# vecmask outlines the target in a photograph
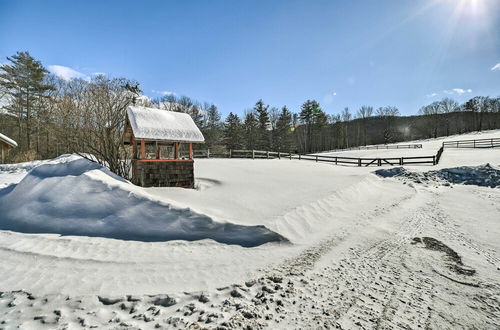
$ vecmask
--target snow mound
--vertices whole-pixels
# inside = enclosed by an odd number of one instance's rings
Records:
[[[493,188],[500,187],[500,170],[493,167],[489,164],[471,167],[466,166],[453,168],[448,168],[424,172],[413,172],[401,167],[397,167],[389,169],[382,169],[375,171],[376,174],[384,178],[393,177],[407,181],[412,181],[418,183],[443,182],[445,185],[454,184],[474,185]]]
[[[247,247],[256,246],[269,242],[286,241],[285,238],[263,226],[248,226],[216,221],[205,215],[194,212],[187,208],[180,208],[154,199],[140,188],[135,186],[96,163],[74,155],[67,155],[35,167],[17,184],[13,184],[0,190],[0,229],[28,233],[54,233],[64,235],[78,235],[103,237],[127,240],[150,241],[189,240],[212,239],[221,243],[236,244]]]

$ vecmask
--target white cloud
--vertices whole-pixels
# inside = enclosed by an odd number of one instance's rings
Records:
[[[496,64],[491,68],[491,71],[500,71],[500,62]]]
[[[445,90],[444,93],[449,95],[456,94],[461,95],[466,93],[470,93],[473,91],[470,89],[455,88],[450,90]]]
[[[432,93],[427,95],[425,96],[431,98],[434,97],[435,97],[439,94],[435,93]]]
[[[48,68],[50,72],[51,72],[60,78],[66,81],[67,81],[78,78],[89,80],[88,76],[69,67],[58,65],[49,65]]]
[[[158,94],[166,96],[169,95],[176,95],[176,93],[175,92],[167,91],[162,91],[152,90],[152,92]]]
[[[334,91],[332,94],[332,96],[336,96],[338,94]]]

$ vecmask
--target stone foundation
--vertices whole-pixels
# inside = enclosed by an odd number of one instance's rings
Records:
[[[173,187],[194,188],[194,163],[192,160],[166,161],[148,161],[132,160],[133,173],[132,182],[137,185],[144,187]]]

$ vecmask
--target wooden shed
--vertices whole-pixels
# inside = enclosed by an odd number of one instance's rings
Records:
[[[124,133],[124,143],[132,146],[132,182],[143,187],[175,187],[194,188],[194,174],[193,143],[203,143],[205,139],[189,114],[136,106],[131,106],[127,109]]]
[[[0,133],[0,163],[4,163],[6,158],[8,154],[12,149],[17,147],[17,143],[15,141],[8,137]]]

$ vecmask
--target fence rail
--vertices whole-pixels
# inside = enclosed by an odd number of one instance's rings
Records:
[[[321,153],[338,152],[356,150],[376,150],[397,149],[415,149],[422,148],[422,144],[399,144],[397,145],[381,145],[365,146],[361,146],[348,148],[340,149],[336,149],[325,151],[321,151]]]
[[[428,156],[402,157],[388,157],[366,158],[345,157],[331,156],[325,156],[314,154],[307,154],[294,156],[291,158],[302,160],[309,160],[319,162],[329,162],[337,164],[350,164],[360,166],[375,166],[392,165],[390,166],[398,165],[421,164],[437,165],[437,159],[436,155]]]
[[[194,158],[237,158],[266,159],[283,158],[314,161],[319,162],[327,162],[337,164],[347,164],[359,166],[408,165],[434,165],[438,164],[445,148],[489,148],[500,147],[500,138],[491,138],[489,139],[463,140],[459,141],[451,141],[443,142],[442,145],[435,155],[425,156],[401,157],[378,157],[374,158],[358,157],[347,157],[324,155],[320,153],[312,154],[297,154],[281,152],[254,150],[232,150],[222,153],[211,153],[209,149],[205,150],[198,150],[194,152]],[[401,149],[422,148],[422,144],[409,144],[405,145],[389,145],[361,147],[359,148],[376,149]],[[341,150],[359,150],[354,148]]]
[[[491,138],[489,139],[481,139],[469,140],[447,141],[442,143],[443,148],[491,148],[500,147],[500,138]]]

